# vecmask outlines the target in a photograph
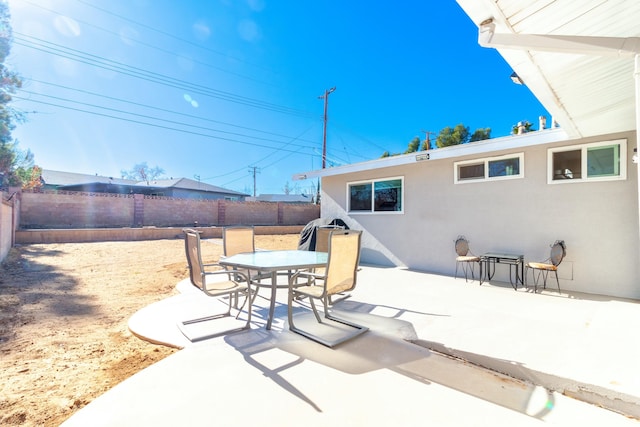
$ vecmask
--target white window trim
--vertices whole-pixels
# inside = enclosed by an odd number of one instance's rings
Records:
[[[395,177],[390,177],[348,182],[346,184],[346,201],[347,211],[349,215],[386,215],[390,214],[395,215],[400,214],[404,214],[405,200],[405,191],[404,176],[397,176]],[[375,182],[398,180],[398,178],[401,182],[401,210],[397,211],[374,211],[375,201],[373,198],[375,197]],[[355,211],[351,210],[350,201],[350,186],[360,184],[372,184],[372,209],[369,211],[360,211],[362,210]]]
[[[514,153],[500,156],[480,158],[469,160],[454,162],[453,175],[454,173],[454,184],[464,184],[515,179],[520,179],[524,178],[524,152],[519,153]],[[519,173],[514,175],[489,177],[489,162],[504,160],[514,158],[519,158]],[[459,167],[462,166],[475,164],[479,164],[484,162],[484,177],[475,179],[458,179],[458,175]]]
[[[627,180],[627,139],[618,139],[612,140],[552,148],[548,149],[547,164],[547,173],[548,183],[553,185],[592,182],[610,181]],[[590,148],[614,145],[619,143],[620,163],[620,174],[612,176],[587,177],[585,172],[582,178],[570,179],[554,180],[553,155],[559,152],[581,150],[581,171],[587,171],[587,150]]]

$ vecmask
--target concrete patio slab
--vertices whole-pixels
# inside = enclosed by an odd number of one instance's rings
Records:
[[[251,330],[193,343],[177,330],[176,321],[195,314],[186,308],[207,311],[209,303],[223,307],[225,303],[189,291],[189,286],[179,285],[183,293],[145,308],[131,318],[130,327],[136,335],[184,349],[124,381],[71,417],[63,426],[98,425],[220,425],[237,424],[284,425],[371,424],[460,426],[465,425],[572,425],[579,420],[589,420],[592,425],[639,425],[632,417],[640,415],[640,376],[636,364],[640,357],[640,347],[629,328],[640,323],[639,302],[549,291],[536,295],[521,288],[515,292],[508,283],[483,283],[398,269],[364,266],[358,275],[358,285],[351,297],[336,304],[334,309],[371,329],[357,338],[331,349],[290,332],[286,323],[286,290],[279,291],[273,330],[265,330],[268,302],[260,296],[255,303]],[[296,320],[309,315],[306,307],[296,307]]]

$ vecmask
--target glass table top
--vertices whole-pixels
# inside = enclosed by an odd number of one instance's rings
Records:
[[[281,250],[279,251],[258,251],[254,252],[237,254],[226,258],[220,259],[219,263],[223,265],[253,269],[264,270],[276,270],[306,268],[316,267],[326,265],[328,258],[328,253],[324,252],[307,251],[299,250]]]

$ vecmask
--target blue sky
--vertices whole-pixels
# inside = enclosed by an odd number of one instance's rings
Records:
[[[327,160],[328,167],[379,158],[383,152],[402,153],[413,138],[461,123],[473,129],[490,127],[493,138],[508,135],[515,123],[526,119],[537,125],[539,115],[549,115],[525,86],[515,85],[510,79],[511,69],[496,51],[478,46],[477,29],[454,0],[390,2],[351,1],[193,0],[9,0],[15,41],[7,64],[24,77],[24,87],[16,96],[14,106],[27,113],[27,121],[13,132],[21,147],[33,151],[36,164],[46,169],[120,177],[122,171],[142,162],[165,169],[166,177],[187,177],[253,195],[255,167],[256,194],[282,193],[286,184],[297,193],[312,192],[314,181],[292,181],[293,174],[321,168],[324,91],[336,87],[328,101]]]

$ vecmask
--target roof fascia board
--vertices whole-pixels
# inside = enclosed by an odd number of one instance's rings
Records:
[[[495,33],[496,26],[491,17],[479,25],[478,43],[484,47],[500,49],[514,49],[561,53],[578,54],[601,56],[633,57],[640,52],[640,38],[636,37],[623,38],[619,37],[568,36],[545,34],[519,34]]]
[[[293,176],[294,181],[321,177],[334,176],[385,168],[413,164],[417,162],[454,158],[472,155],[483,155],[490,152],[513,149],[519,149],[524,147],[552,143],[571,139],[565,130],[561,128],[556,128],[526,133],[522,135],[504,137],[446,147],[379,159],[369,161],[300,173]]]

